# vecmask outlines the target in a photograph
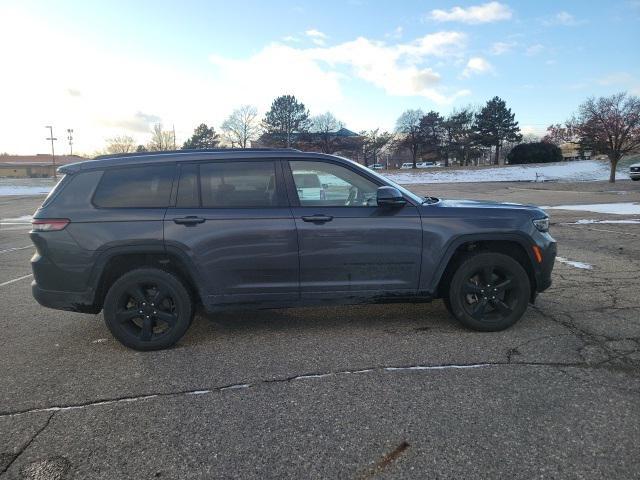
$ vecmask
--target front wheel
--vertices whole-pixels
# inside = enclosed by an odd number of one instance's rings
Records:
[[[508,328],[520,319],[526,310],[530,296],[530,283],[529,278],[523,267],[512,257],[497,253],[487,252],[472,255],[462,262],[454,274],[450,283],[448,299],[451,313],[465,326],[474,330],[483,331],[498,331]]]
[[[190,325],[193,314],[193,306],[191,297],[182,282],[170,273],[154,268],[142,268],[128,272],[115,281],[107,293],[104,303],[104,317],[107,326],[115,338],[127,347],[138,350],[156,350],[173,346],[184,334]]]

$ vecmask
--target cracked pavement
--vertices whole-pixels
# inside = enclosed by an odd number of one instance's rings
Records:
[[[30,297],[29,278],[0,287],[3,367],[0,371],[0,475],[1,479],[140,478],[640,478],[640,224],[572,225],[578,219],[633,218],[585,212],[552,210],[552,233],[564,258],[594,265],[590,271],[556,263],[553,285],[512,329],[497,333],[468,332],[452,321],[440,301],[425,305],[400,304],[227,313],[208,318],[199,314],[184,340],[174,350],[145,353],[126,350],[111,338],[100,317],[43,309]],[[530,184],[518,183],[410,186],[418,193],[455,198],[477,198],[551,205],[640,201],[640,185],[625,180],[614,185],[598,182],[583,184]],[[0,284],[28,274],[31,249],[15,249],[29,244],[25,228],[0,229]],[[16,217],[33,212],[38,199],[1,197],[0,218]]]

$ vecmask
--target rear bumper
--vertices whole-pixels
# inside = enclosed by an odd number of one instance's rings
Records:
[[[40,305],[54,309],[86,313],[97,313],[101,310],[93,304],[92,301],[94,296],[92,291],[82,292],[69,292],[41,289],[34,279],[31,285],[33,296]]]

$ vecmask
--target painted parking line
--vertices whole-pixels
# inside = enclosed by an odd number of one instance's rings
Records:
[[[17,251],[32,248],[36,248],[32,245],[26,245],[28,246],[15,247],[2,250],[0,250],[0,254],[9,253],[15,251]]]
[[[29,274],[27,275],[10,280],[3,283],[0,283],[0,287],[1,287],[17,282],[21,280],[26,279],[33,276],[33,274]]]

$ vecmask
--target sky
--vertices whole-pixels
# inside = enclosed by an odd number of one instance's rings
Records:
[[[333,0],[313,1],[256,0],[108,1],[0,0],[0,153],[29,154],[50,152],[45,125],[53,125],[57,152],[68,153],[65,129],[74,128],[74,151],[89,154],[104,148],[107,137],[132,135],[139,144],[149,141],[151,125],[161,122],[167,130],[175,126],[178,144],[183,142],[201,122],[217,128],[234,109],[243,104],[255,105],[261,117],[277,95],[293,94],[308,107],[312,115],[330,111],[353,131],[377,128],[393,130],[397,117],[406,109],[436,110],[443,114],[468,105],[481,105],[498,94],[514,112],[524,133],[542,134],[549,124],[565,121],[586,98],[626,91],[640,96],[640,0],[580,1],[431,1]]]

